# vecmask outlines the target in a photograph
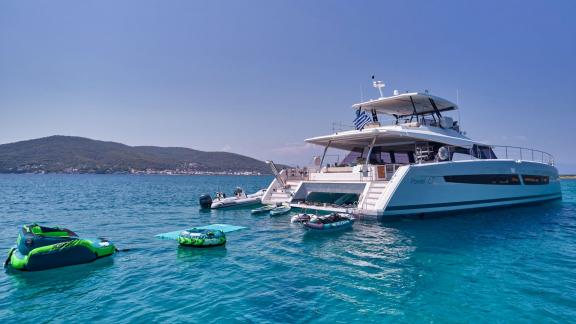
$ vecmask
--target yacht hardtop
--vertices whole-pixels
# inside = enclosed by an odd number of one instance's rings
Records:
[[[558,176],[552,156],[542,151],[516,147],[491,145],[472,140],[461,131],[459,123],[443,113],[458,109],[457,105],[450,101],[427,93],[413,92],[400,94],[395,91],[394,95],[352,105],[357,112],[356,129],[340,131],[327,135],[310,138],[304,141],[324,147],[322,156],[314,158],[313,166],[279,171],[270,163],[276,176],[261,200],[266,203],[284,202],[300,208],[354,213],[359,215],[381,217],[389,215],[419,214],[537,202],[561,198]],[[335,149],[347,151],[346,157],[332,164],[325,164],[328,149]],[[380,118],[383,114],[393,120],[387,124],[381,123]]]

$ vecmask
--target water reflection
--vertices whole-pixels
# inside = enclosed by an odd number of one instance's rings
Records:
[[[11,269],[6,269],[6,273],[18,289],[33,288],[39,294],[49,294],[54,290],[68,290],[87,281],[94,279],[94,277],[112,266],[114,262],[114,257],[106,257],[104,258],[95,260],[94,262],[78,265],[64,267],[40,271],[36,271],[30,272]]]
[[[177,250],[177,258],[179,261],[190,262],[205,262],[211,258],[221,258],[226,256],[227,250],[225,245],[223,246],[210,247],[202,248],[186,247],[178,245]]]
[[[333,240],[341,237],[348,234],[353,231],[353,227],[348,228],[339,230],[313,230],[303,229],[302,241],[305,242],[313,241],[318,242],[323,242]]]

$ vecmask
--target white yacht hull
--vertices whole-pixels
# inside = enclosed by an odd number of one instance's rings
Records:
[[[393,179],[389,185],[395,187],[388,202],[379,204],[377,212],[378,216],[388,216],[444,212],[482,208],[507,206],[553,200],[562,198],[557,169],[550,165],[534,162],[507,160],[483,160],[481,161],[466,161],[411,165],[400,179]],[[519,178],[520,182],[513,184],[478,183],[497,175],[504,180],[506,176]],[[548,177],[548,182],[543,184],[526,184],[523,176],[541,176]],[[466,181],[469,183],[454,182],[454,178],[458,181]]]
[[[274,179],[263,199],[264,203],[275,195],[283,199],[271,201],[275,203],[284,202],[289,203],[294,207],[310,210],[347,212],[354,213],[360,216],[379,218],[407,215],[448,212],[493,207],[499,207],[548,201],[562,198],[557,168],[550,165],[536,162],[507,160],[472,160],[468,161],[445,162],[407,165],[400,167],[388,181],[340,181],[336,180],[308,181],[301,181],[292,185],[290,190],[282,189],[290,194],[281,195]],[[303,200],[311,192],[343,193],[350,192],[361,193],[359,202],[356,208],[306,204]],[[527,184],[524,180],[524,176],[546,177],[546,183]],[[491,182],[494,178],[499,184]],[[515,181],[506,182],[511,179]]]

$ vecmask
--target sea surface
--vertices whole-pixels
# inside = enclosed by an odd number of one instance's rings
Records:
[[[404,219],[382,222],[359,220],[350,231],[326,234],[310,234],[291,224],[287,215],[275,217],[251,215],[249,209],[200,212],[197,200],[200,194],[223,190],[229,193],[240,184],[250,193],[268,185],[270,177],[198,176],[51,175],[0,175],[0,254],[5,256],[14,244],[19,226],[35,222],[69,228],[86,237],[106,237],[125,251],[90,264],[30,273],[0,272],[0,322],[177,322],[378,322],[573,322],[576,317],[576,180],[562,180],[563,200],[536,206],[472,212],[422,219]],[[179,248],[176,242],[156,239],[155,234],[211,223],[223,223],[246,226],[247,230],[229,233],[226,247],[203,249]]]

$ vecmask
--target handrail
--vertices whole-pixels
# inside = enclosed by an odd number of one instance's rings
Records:
[[[484,145],[478,144],[460,148],[468,149],[469,153],[468,154],[473,157],[479,159],[490,159],[494,160],[505,159],[514,159],[526,161],[539,162],[554,165],[554,156],[551,154],[540,150],[518,146],[502,145],[496,145],[488,144]],[[483,147],[489,147],[492,151],[489,155],[489,157],[484,157],[481,151]],[[446,146],[451,150],[451,153],[456,153],[455,148],[457,146]],[[502,151],[495,151],[495,149],[503,149],[503,157],[502,156]],[[516,150],[512,152],[510,149]],[[513,153],[517,153],[515,157]],[[526,155],[523,153],[530,153]],[[492,156],[493,152],[494,159]]]
[[[284,187],[287,185],[280,175],[280,170],[279,172],[275,164],[272,160],[266,160],[265,162],[269,165],[273,174],[279,183]]]
[[[530,148],[516,146],[502,145],[488,145],[486,146],[494,147],[513,148],[524,150],[529,150],[533,152],[536,152],[544,154],[553,159],[553,155],[544,151],[539,150]]]

